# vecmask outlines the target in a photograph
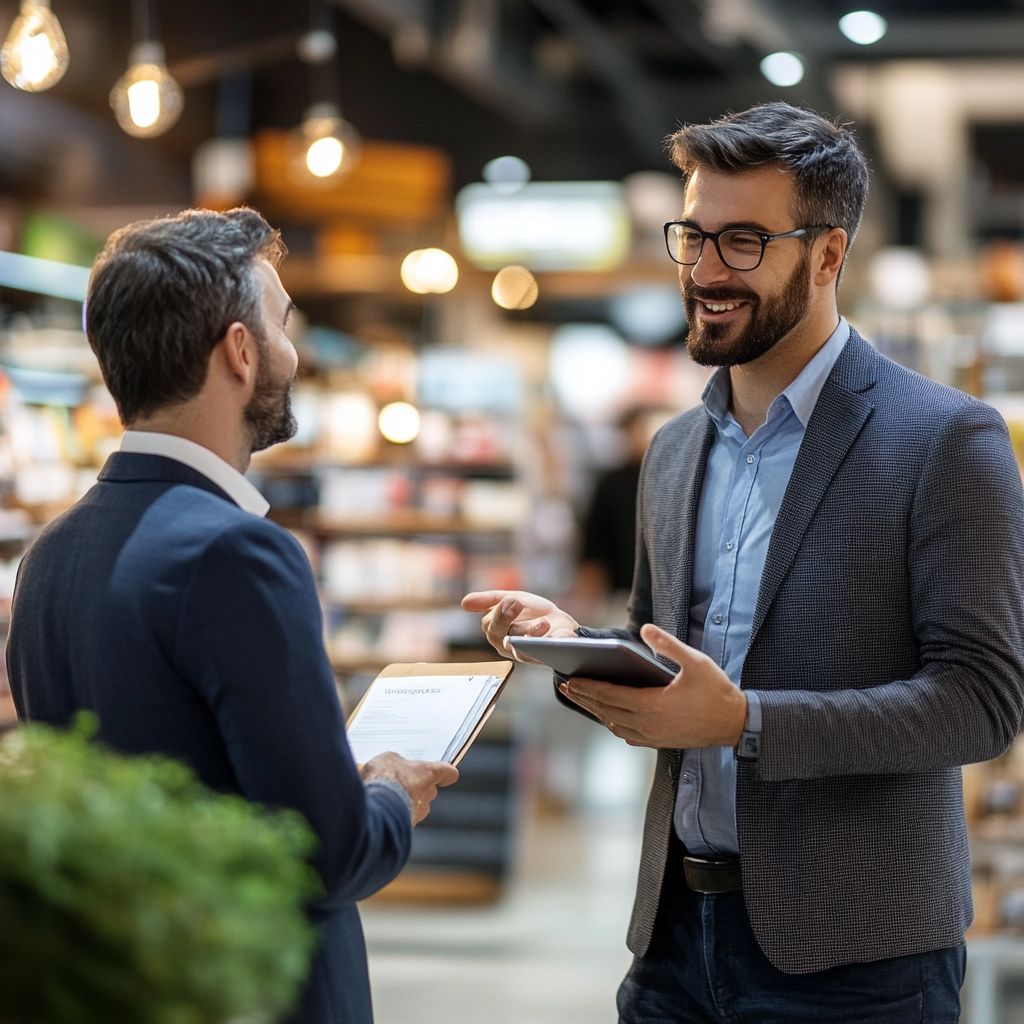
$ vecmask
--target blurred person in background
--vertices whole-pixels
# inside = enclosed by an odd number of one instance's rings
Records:
[[[624,413],[616,424],[626,443],[626,461],[621,465],[606,471],[598,477],[583,525],[580,561],[572,596],[579,602],[580,613],[592,618],[603,613],[599,609],[602,604],[620,605],[617,598],[622,596],[622,610],[632,586],[635,552],[636,501],[642,460],[653,435],[673,414],[666,410],[633,407]],[[603,614],[613,613],[619,608],[606,608]]]
[[[959,766],[1000,756],[1017,734],[1024,707],[1024,494],[1005,426],[996,411],[964,394],[927,380],[882,357],[837,314],[836,284],[867,200],[868,172],[851,133],[811,112],[775,103],[677,132],[671,143],[686,186],[683,220],[665,226],[670,255],[677,263],[689,325],[687,352],[699,364],[717,366],[699,406],[664,426],[650,445],[640,478],[637,556],[627,630],[587,630],[546,598],[519,591],[467,595],[463,607],[483,612],[487,638],[506,654],[508,635],[614,636],[643,641],[680,672],[665,688],[638,689],[582,679],[561,681],[556,691],[633,745],[658,748],[658,763],[647,810],[639,881],[628,943],[636,958],[618,994],[623,1024],[849,1022],[956,1024],[965,963],[964,933],[972,918],[970,865]]]
[[[321,841],[315,861],[326,896],[311,912],[321,936],[296,1021],[306,1024],[370,1024],[372,1017],[363,935],[355,903],[393,880],[409,855],[412,826],[425,816],[438,786],[452,783],[459,773],[451,766],[380,755],[358,770],[349,749],[330,663],[323,646],[320,606],[309,561],[290,533],[264,518],[269,505],[243,475],[252,453],[292,437],[296,428],[289,397],[298,358],[284,331],[292,305],[274,269],[285,253],[278,234],[254,211],[188,211],[172,219],[135,223],[113,234],[93,266],[87,305],[87,334],[126,429],[120,451],[109,458],[94,489],[44,531],[20,564],[6,659],[20,719],[65,727],[80,708],[97,713],[100,740],[127,754],[160,753],[187,763],[210,788],[302,813]]]

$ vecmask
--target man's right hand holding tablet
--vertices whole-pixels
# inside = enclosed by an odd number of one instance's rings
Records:
[[[639,688],[574,677],[558,685],[561,693],[603,723],[611,732],[631,745],[673,749],[737,746],[747,715],[746,697],[711,658],[649,622],[640,629],[640,637],[653,651],[674,661],[681,669],[671,684],[661,687]],[[520,661],[529,660],[508,643],[508,636],[553,637],[574,637],[579,624],[547,598],[521,591],[489,591],[468,594],[462,601],[463,610],[483,612],[482,626],[489,642],[500,653]]]

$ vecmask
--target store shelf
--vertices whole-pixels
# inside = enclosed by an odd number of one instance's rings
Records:
[[[373,904],[405,904],[484,905],[496,902],[501,895],[502,883],[501,878],[489,873],[474,871],[438,871],[407,869],[387,886],[369,898],[367,902]]]
[[[309,473],[322,469],[367,470],[381,469],[390,470],[408,470],[420,475],[447,474],[504,478],[515,476],[516,467],[511,462],[480,462],[464,461],[422,462],[411,456],[408,447],[395,445],[396,450],[390,457],[378,458],[371,462],[363,463],[347,462],[304,449],[297,449],[284,445],[280,452],[272,449],[265,455],[253,457],[252,466],[253,471],[260,474],[280,474]]]
[[[454,785],[439,790],[427,819],[415,829],[407,868],[374,898],[377,902],[404,903],[489,903],[497,899],[509,870],[516,805],[516,756],[509,716],[498,711],[459,764],[460,778]]]
[[[355,535],[368,535],[479,534],[508,534],[515,530],[516,526],[477,522],[461,516],[435,515],[415,509],[393,509],[373,516],[344,518],[326,517],[316,509],[286,509],[276,508],[271,510],[270,516],[281,525],[293,529],[305,529],[324,537]]]
[[[332,669],[339,674],[363,672],[377,673],[389,664],[410,662],[409,658],[398,653],[391,657],[370,655],[350,660],[331,657]],[[435,660],[459,664],[498,660],[499,656],[490,648],[472,648],[452,647]]]

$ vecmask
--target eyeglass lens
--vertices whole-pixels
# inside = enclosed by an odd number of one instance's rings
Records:
[[[723,262],[733,270],[750,270],[756,268],[762,257],[763,248],[760,236],[752,231],[737,229],[723,232],[719,237],[718,242]],[[703,238],[699,231],[686,225],[672,224],[668,232],[669,251],[675,261],[684,265],[696,264],[701,254]],[[713,244],[709,238],[708,243]]]

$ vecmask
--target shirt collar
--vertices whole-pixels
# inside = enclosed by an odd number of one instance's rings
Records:
[[[260,517],[264,517],[271,506],[253,484],[234,468],[207,448],[181,437],[164,433],[136,431],[129,430],[124,433],[120,447],[121,452],[157,455],[173,459],[190,467],[205,476],[218,486],[243,510]]]
[[[845,317],[840,317],[839,324],[822,347],[807,364],[796,378],[773,402],[769,410],[768,419],[774,419],[776,405],[784,401],[788,403],[804,428],[807,427],[821,391],[837,360],[849,338],[850,329]],[[715,371],[704,389],[702,400],[709,415],[719,424],[723,423],[728,415],[729,404],[731,399],[731,382],[727,366]]]

